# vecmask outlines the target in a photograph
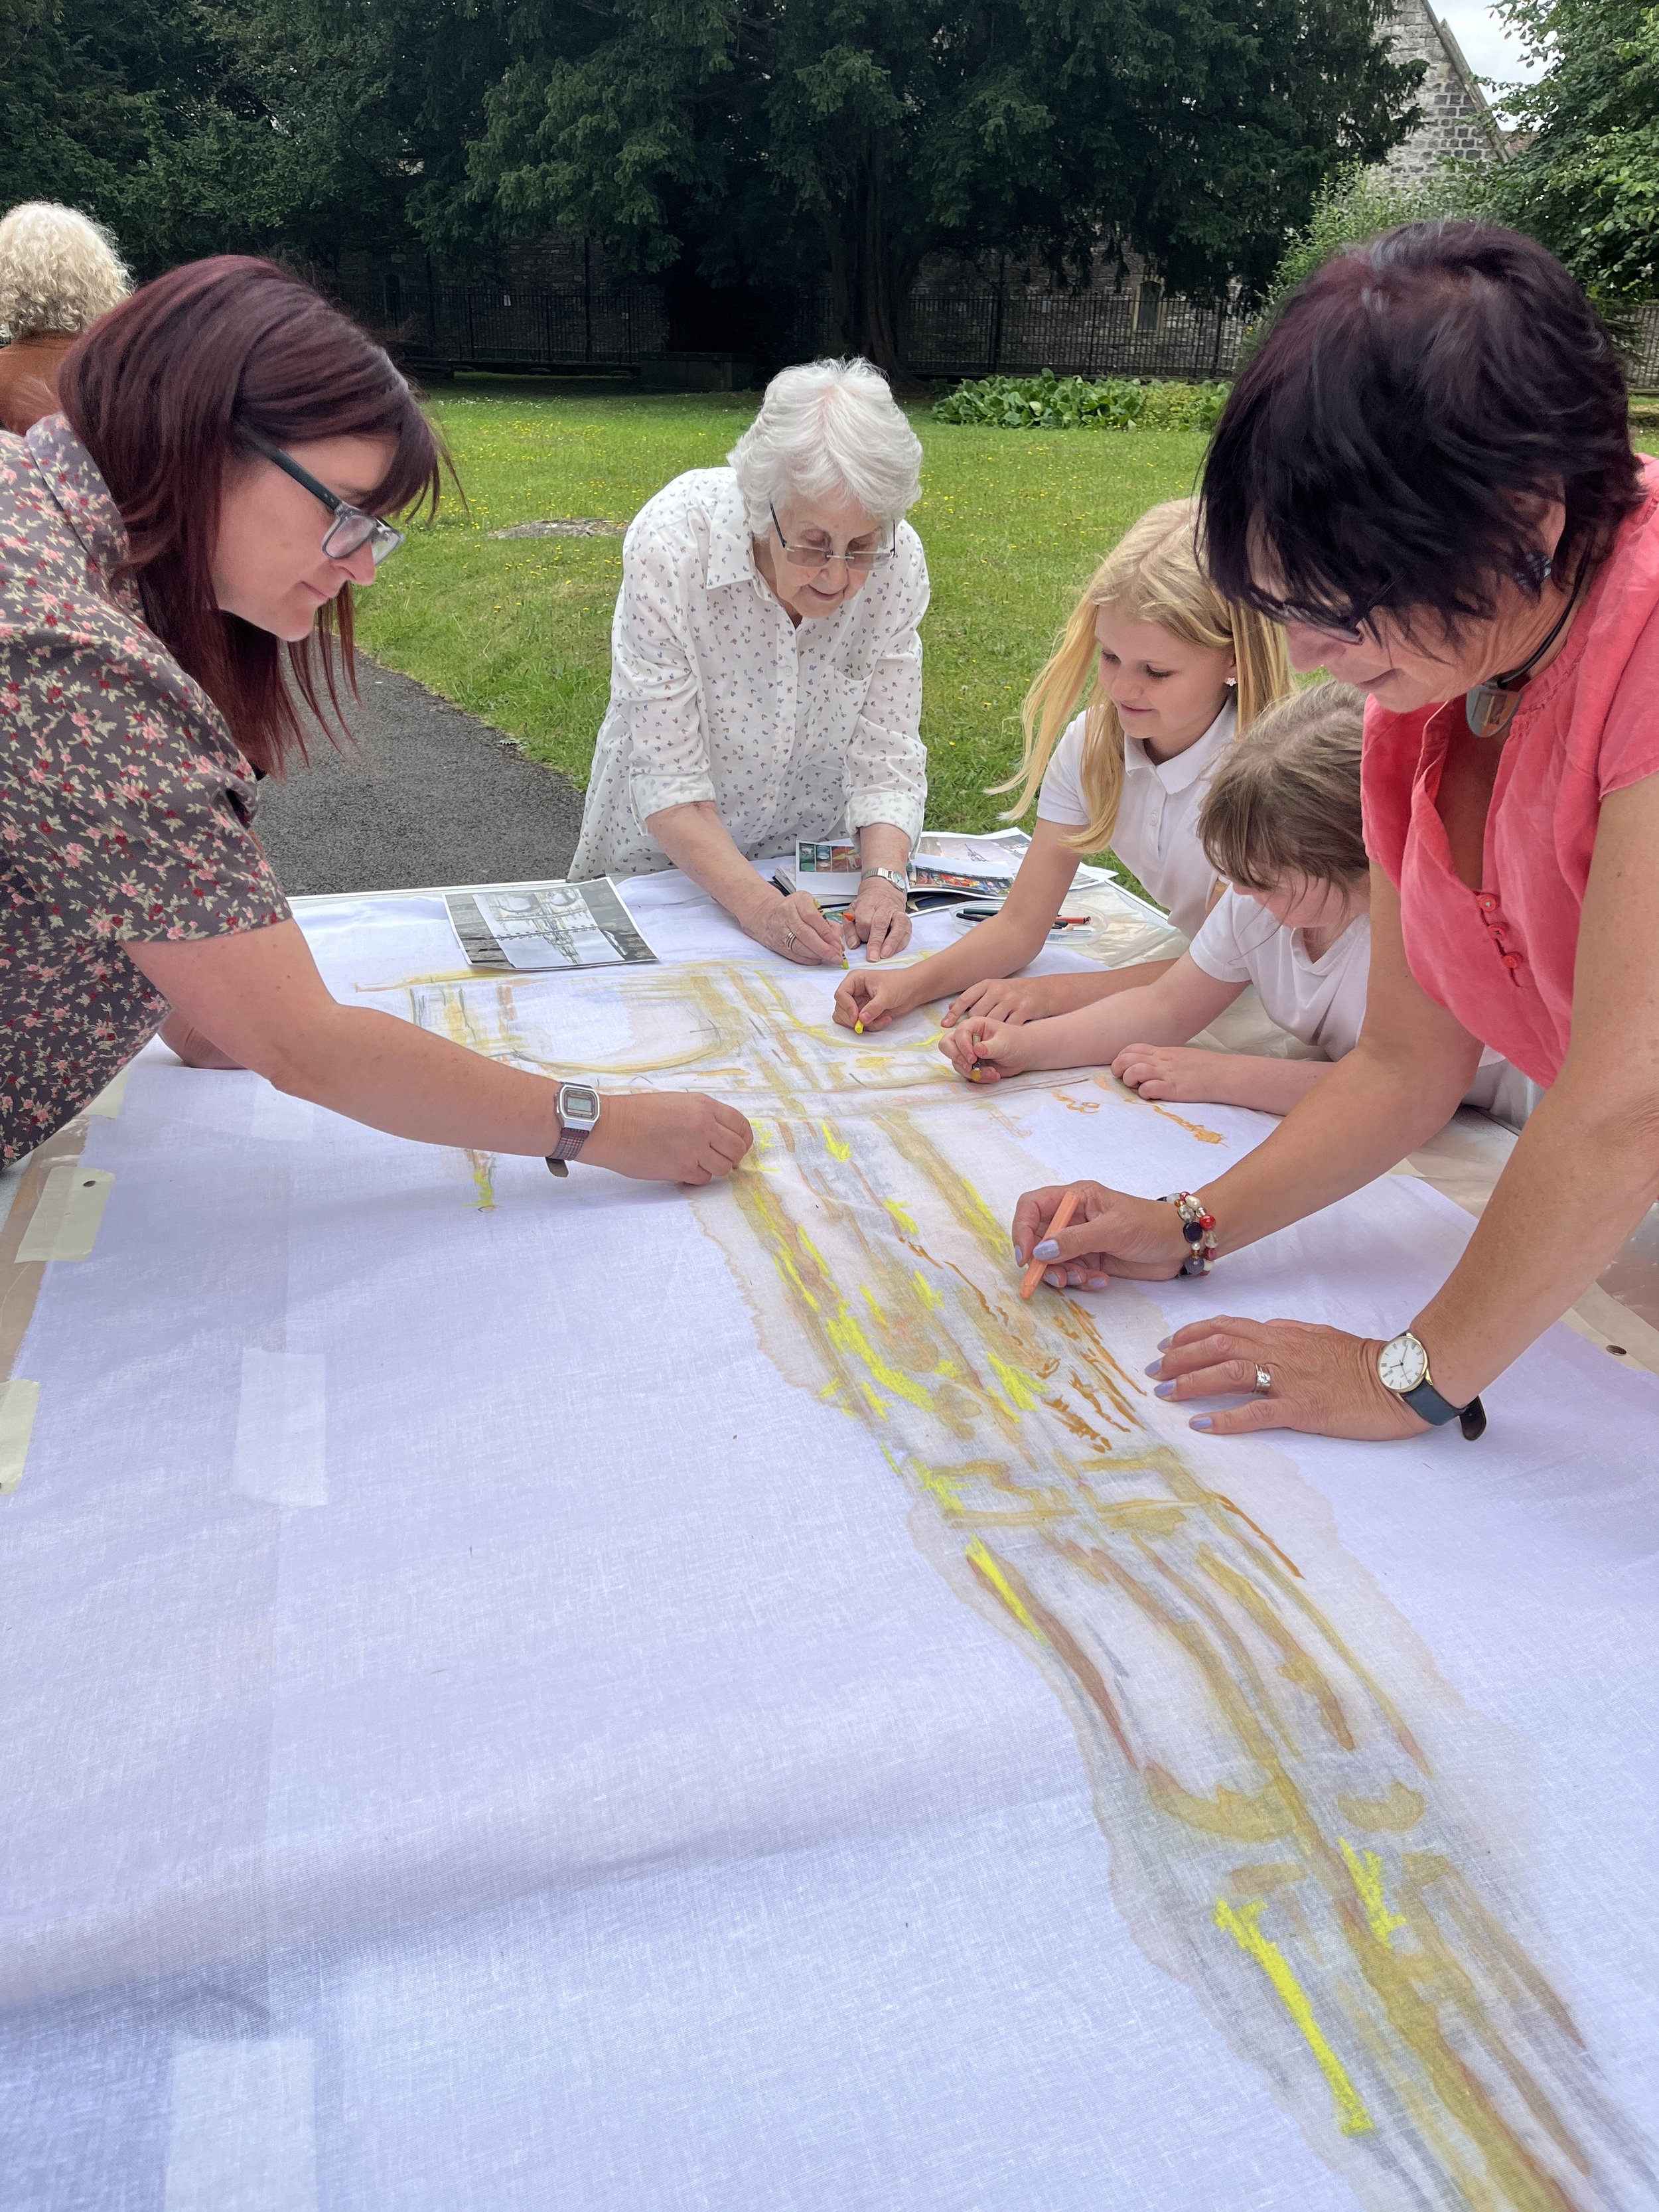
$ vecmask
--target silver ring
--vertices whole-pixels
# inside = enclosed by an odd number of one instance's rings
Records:
[[[1266,1395],[1271,1393],[1273,1386],[1271,1371],[1257,1364],[1255,1370],[1255,1376],[1253,1395]]]

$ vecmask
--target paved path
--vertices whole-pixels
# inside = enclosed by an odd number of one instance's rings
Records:
[[[348,703],[348,720],[359,742],[357,753],[343,756],[321,738],[313,747],[311,767],[261,787],[258,833],[287,891],[295,894],[559,877],[568,866],[578,835],[584,798],[567,777],[526,759],[499,732],[404,677],[359,656],[362,706]]]

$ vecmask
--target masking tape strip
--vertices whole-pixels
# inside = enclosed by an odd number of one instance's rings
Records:
[[[295,2038],[202,2041],[179,2038],[173,2044],[171,2106],[163,2203],[166,2212],[315,2212],[317,2198],[313,2049],[309,2039]]]
[[[90,1258],[114,1176],[110,1171],[93,1169],[80,1163],[64,1163],[52,1168],[15,1255],[19,1262],[82,1261]]]
[[[120,1113],[131,1067],[131,1061],[82,1110],[89,1115],[113,1119]]]
[[[251,1498],[283,1508],[316,1507],[327,1504],[325,1432],[325,1361],[324,1354],[272,1352],[250,1348],[244,1351],[232,1480],[236,1489]]]
[[[14,1378],[0,1384],[0,1496],[8,1496],[15,1492],[21,1480],[38,1407],[40,1387],[37,1382]]]

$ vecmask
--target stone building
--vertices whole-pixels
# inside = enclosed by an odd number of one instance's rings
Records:
[[[1395,60],[1423,59],[1428,65],[1415,101],[1424,118],[1417,130],[1389,155],[1383,166],[1390,176],[1413,180],[1427,174],[1444,158],[1502,159],[1505,150],[1504,135],[1449,25],[1437,17],[1428,0],[1395,0],[1392,44]]]

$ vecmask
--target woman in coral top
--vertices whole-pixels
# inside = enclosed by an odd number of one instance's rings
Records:
[[[1180,1401],[1246,1391],[1244,1403],[1192,1422],[1219,1434],[1279,1426],[1368,1439],[1406,1436],[1443,1423],[1480,1435],[1480,1393],[1606,1268],[1659,1192],[1659,465],[1632,453],[1625,378],[1607,331],[1563,267],[1534,243],[1491,226],[1445,222],[1398,228],[1328,262],[1288,301],[1232,392],[1206,467],[1206,556],[1220,591],[1283,620],[1295,665],[1320,666],[1368,694],[1363,777],[1374,951],[1360,1043],[1239,1167],[1174,1203],[1084,1185],[1074,1227],[1050,1233],[1060,1188],[1026,1194],[1014,1218],[1016,1252],[1052,1261],[1048,1280],[1078,1286],[1193,1272],[1333,1202],[1391,1167],[1448,1119],[1489,1045],[1546,1088],[1458,1267],[1425,1308],[1386,1343],[1300,1323],[1201,1319],[1176,1331],[1155,1366],[1160,1395]]]

